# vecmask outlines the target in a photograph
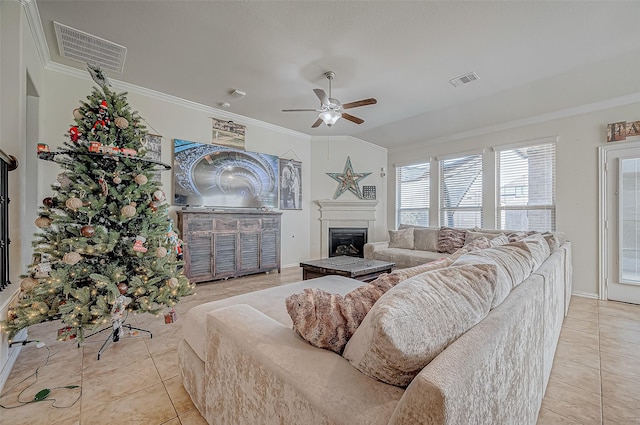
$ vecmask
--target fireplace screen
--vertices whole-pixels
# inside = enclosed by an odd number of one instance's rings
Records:
[[[367,243],[367,238],[368,228],[329,228],[329,257],[339,256],[343,255],[364,258],[364,244]]]

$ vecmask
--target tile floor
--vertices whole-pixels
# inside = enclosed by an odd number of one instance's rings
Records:
[[[107,348],[99,361],[96,354],[106,337],[101,334],[88,339],[80,349],[72,342],[58,342],[55,338],[59,322],[45,323],[30,327],[29,338],[44,341],[48,345],[40,349],[31,343],[23,348],[4,388],[0,404],[7,406],[19,406],[19,400],[32,400],[35,393],[48,387],[53,390],[45,401],[27,404],[13,409],[0,409],[1,424],[98,425],[102,424],[181,425],[206,424],[193,405],[182,386],[177,366],[176,349],[181,333],[181,316],[190,308],[201,303],[300,280],[301,268],[284,268],[281,274],[265,274],[199,285],[194,295],[184,298],[177,306],[178,322],[166,326],[162,317],[139,315],[131,318],[130,323],[134,326],[151,330],[154,338],[144,335],[128,336]],[[569,313],[564,323],[551,377],[537,425],[566,424],[640,424],[640,306],[573,297]],[[33,374],[39,364],[37,383]],[[75,385],[79,388],[60,388]]]

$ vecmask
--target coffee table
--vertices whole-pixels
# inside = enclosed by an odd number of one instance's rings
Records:
[[[370,282],[382,274],[390,272],[396,263],[376,260],[368,260],[356,257],[346,256],[337,256],[324,259],[301,262],[299,266],[303,268],[303,280],[311,279],[328,275],[339,275],[344,276],[365,282]]]

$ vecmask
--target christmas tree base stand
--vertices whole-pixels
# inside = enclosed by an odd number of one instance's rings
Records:
[[[111,342],[118,342],[122,336],[120,332],[122,328],[127,328],[131,332],[135,330],[148,333],[151,339],[153,337],[152,332],[148,330],[134,327],[126,323],[121,325],[121,327],[114,328],[113,326],[109,326],[95,332],[87,336],[85,339],[106,331],[112,331],[105,341],[102,345],[97,354],[97,360],[99,360],[102,354],[111,344]],[[78,342],[78,347],[80,347],[80,342]]]

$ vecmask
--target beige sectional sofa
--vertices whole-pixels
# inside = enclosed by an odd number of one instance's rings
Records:
[[[285,298],[306,288],[320,288],[328,292],[345,295],[363,283],[336,275],[284,285],[197,306],[186,314],[183,325],[184,337],[179,343],[179,363],[184,385],[197,408],[210,424],[463,424],[535,424],[548,379],[571,288],[571,246],[568,242],[530,261],[531,266],[522,282],[513,282],[515,274],[503,275],[511,258],[501,257],[502,248],[491,248],[462,255],[448,268],[462,268],[485,261],[499,281],[505,277],[513,281],[503,301],[489,310],[485,317],[446,346],[405,386],[389,385],[362,372],[340,354],[312,346],[294,331],[284,303]],[[350,349],[348,345],[361,338],[357,332],[369,332],[370,323],[384,307],[376,308],[408,285],[419,285],[436,271],[420,274],[397,284],[378,300],[347,345],[344,353],[359,351],[362,347]],[[402,330],[405,341],[421,323],[414,319]],[[493,281],[492,288],[500,284]]]

